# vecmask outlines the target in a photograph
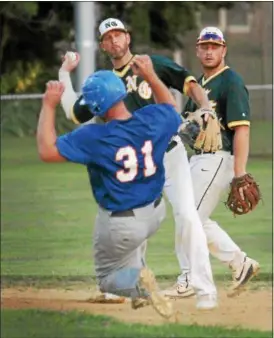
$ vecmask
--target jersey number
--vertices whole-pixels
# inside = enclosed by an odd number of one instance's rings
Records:
[[[123,161],[124,169],[117,171],[116,176],[119,181],[123,182],[129,182],[133,180],[137,176],[138,172],[138,162],[136,150],[130,146],[125,146],[127,147],[120,148],[116,154],[116,161]],[[143,170],[145,178],[154,175],[156,171],[156,167],[152,157],[153,146],[151,141],[145,141],[144,145],[141,150],[141,151],[144,156],[144,168]]]

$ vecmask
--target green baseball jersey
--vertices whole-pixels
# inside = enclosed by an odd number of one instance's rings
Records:
[[[120,69],[113,69],[114,73],[121,78],[125,85],[128,94],[124,100],[128,110],[132,112],[149,104],[155,103],[151,89],[148,83],[139,76],[133,74],[133,72],[129,65],[126,65]],[[155,71],[161,80],[164,82],[167,87],[175,89],[187,95],[188,89],[188,84],[192,81],[196,81],[195,77],[191,75],[189,71],[177,64],[167,57],[157,55],[153,55],[151,58]],[[83,123],[89,121],[91,118],[91,114],[87,106],[80,105],[81,95],[72,108],[72,120],[76,123]]]
[[[246,88],[242,79],[238,74],[227,66],[212,76],[206,79],[202,76],[198,79],[198,83],[204,88],[209,98],[212,108],[216,113],[221,125],[221,129],[223,144],[223,150],[229,151],[233,154],[233,145],[234,127],[245,125],[250,126],[250,117],[249,96],[247,88]],[[184,112],[194,112],[198,107],[190,98],[184,107]]]

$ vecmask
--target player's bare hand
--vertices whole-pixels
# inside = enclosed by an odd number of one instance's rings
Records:
[[[50,107],[55,107],[60,103],[62,94],[63,94],[65,87],[63,83],[58,81],[49,81],[46,85],[46,90],[43,98],[43,102],[46,104],[52,106]]]
[[[80,61],[80,54],[76,52],[66,52],[66,54],[62,57],[62,61],[61,70],[63,70],[69,72],[73,71],[78,65]]]
[[[138,76],[140,76],[144,79],[148,81],[153,77],[156,75],[151,59],[148,55],[136,55],[129,64],[132,69],[134,74]]]

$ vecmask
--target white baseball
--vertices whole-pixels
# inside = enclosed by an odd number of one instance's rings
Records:
[[[71,62],[77,61],[76,60],[77,58],[76,53],[72,52],[67,52],[66,55],[69,59]]]

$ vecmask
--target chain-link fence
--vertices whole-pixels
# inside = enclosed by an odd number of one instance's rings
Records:
[[[1,124],[2,136],[7,134],[19,137],[35,135],[39,115],[40,111],[42,94],[31,94],[27,95],[9,95],[1,96]],[[250,99],[252,115],[251,138],[251,155],[268,157],[272,155],[272,122],[270,118],[272,114],[272,100],[273,94],[272,89],[272,85],[253,85],[248,87],[250,95]],[[67,120],[61,107],[59,107],[57,113],[57,123],[56,125],[58,133],[63,133],[71,130],[76,127],[71,121]]]
[[[272,156],[273,96],[273,25],[272,14],[274,5],[270,2],[255,2],[251,5],[246,2],[239,2],[230,10],[221,9],[217,10],[209,10],[205,9],[200,13],[197,30],[189,32],[183,38],[184,49],[179,50],[179,60],[177,60],[176,53],[168,49],[156,50],[145,44],[140,46],[134,46],[134,32],[132,32],[133,43],[132,48],[133,53],[161,54],[173,58],[190,70],[197,78],[201,70],[196,54],[196,39],[200,29],[208,25],[214,25],[220,27],[224,32],[228,48],[227,63],[242,76],[249,90],[252,119],[251,132],[251,155]],[[7,133],[18,136],[34,135],[36,128],[41,102],[41,94],[18,96],[1,96],[1,121],[2,135]],[[58,132],[64,132],[74,128],[73,123],[67,120],[62,110],[58,107],[57,122]],[[106,54],[97,50],[96,57],[96,64],[98,69],[111,69],[112,65]],[[185,101],[179,94],[179,101]],[[71,79],[75,82],[74,73]]]

